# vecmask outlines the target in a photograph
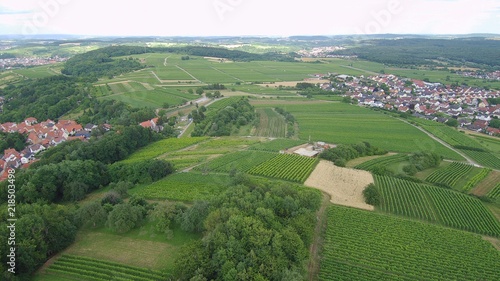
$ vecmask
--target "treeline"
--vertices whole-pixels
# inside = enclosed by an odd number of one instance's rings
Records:
[[[35,272],[48,258],[69,246],[74,241],[79,223],[76,218],[73,207],[59,205],[33,204],[29,204],[17,203],[15,209],[16,213],[15,232],[15,245],[9,244],[8,239],[11,235],[7,220],[9,219],[6,206],[4,211],[0,212],[0,252],[2,253],[0,260],[1,280],[10,280],[14,281],[25,280],[31,280],[31,273]],[[6,256],[11,253],[10,248],[15,246],[15,275],[7,271],[10,258]]]
[[[356,55],[360,58],[381,63],[399,66],[432,65],[439,65],[435,60],[443,61],[460,66],[468,62],[491,67],[497,69],[500,64],[500,56],[498,56],[498,50],[500,47],[500,42],[494,40],[490,40],[479,38],[464,38],[460,39],[411,39],[389,40],[372,40],[366,41],[364,46],[354,48],[335,52],[336,55]]]
[[[383,155],[387,153],[387,151],[381,149],[373,146],[367,142],[361,142],[363,143],[351,144],[341,144],[334,148],[327,149],[322,152],[319,156],[320,158],[334,162],[334,164],[341,167],[345,167],[345,166],[348,161],[359,157],[375,155]]]
[[[303,265],[308,256],[308,247],[312,240],[315,222],[315,212],[318,208],[320,203],[320,193],[310,189],[298,189],[293,187],[270,183],[259,185],[244,180],[245,184],[232,187],[222,194],[207,204],[198,203],[184,212],[180,217],[185,229],[204,234],[204,238],[195,242],[185,249],[181,256],[176,262],[175,278],[181,280],[302,280],[305,273]]]
[[[18,151],[20,151],[24,149],[26,145],[27,136],[16,132],[14,133],[10,133],[0,132],[0,153],[3,153],[4,150],[9,148],[13,148],[17,150]]]
[[[147,51],[145,48],[136,46],[111,46],[76,55],[67,61],[66,61],[65,66],[61,71],[62,74],[78,77],[88,77],[95,80],[101,77],[111,77],[144,68],[144,65],[138,61],[131,58],[121,59],[113,59],[114,57],[127,56],[144,53]]]
[[[195,124],[194,130],[191,134],[191,136],[228,136],[231,134],[233,127],[239,128],[252,122],[255,118],[255,114],[254,109],[246,98],[243,98],[236,102],[235,102],[211,115],[205,115],[206,108],[201,107],[191,113],[190,116]]]
[[[93,160],[107,164],[111,164],[124,159],[136,150],[162,138],[162,136],[153,132],[149,129],[137,125],[120,128],[118,132],[111,132],[107,133],[101,138],[92,139],[88,142],[84,142],[77,140],[65,142],[44,152],[36,163],[32,164],[31,168],[35,168],[54,163],[58,163],[64,160]]]
[[[67,77],[61,76],[53,76],[45,78],[25,81],[16,86],[10,85],[3,89],[0,89],[0,95],[5,97],[2,114],[0,116],[0,122],[22,122],[28,117],[34,117],[41,121],[48,119],[56,119],[70,111],[89,102],[89,93],[84,83],[74,78]]]
[[[16,246],[16,276],[6,273],[8,258],[5,254],[1,258],[2,280],[28,280],[30,275],[50,257],[71,244],[74,240],[78,228],[86,222],[81,214],[89,209],[76,210],[70,205],[55,205],[64,202],[75,202],[84,198],[89,193],[108,185],[112,188],[103,199],[102,206],[108,208],[104,215],[111,216],[112,205],[121,203],[127,194],[127,190],[137,183],[148,183],[159,179],[173,172],[173,165],[163,160],[147,160],[128,165],[117,163],[138,149],[162,137],[148,129],[137,126],[119,128],[119,132],[111,132],[87,142],[76,140],[63,143],[44,152],[40,160],[27,169],[18,170],[15,174],[16,199],[16,241],[20,241]],[[9,181],[2,181],[0,185],[0,204],[7,204]],[[7,212],[0,212],[2,240],[9,238],[6,222]],[[113,229],[129,222],[120,221],[119,214],[114,214],[110,220],[119,225],[109,226]],[[135,214],[138,222],[139,214],[137,208],[125,209],[128,216]],[[7,253],[7,241],[5,240],[0,247],[3,253]],[[93,219],[99,219],[99,213],[93,213]]]
[[[89,102],[87,107],[83,110],[83,114],[77,119],[78,123],[83,124],[91,123],[97,124],[110,123],[108,124],[127,126],[139,124],[139,123],[156,117],[154,110],[150,108],[135,108],[123,102],[114,100],[105,100],[91,99]]]

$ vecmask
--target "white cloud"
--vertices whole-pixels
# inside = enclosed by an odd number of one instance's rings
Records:
[[[500,26],[488,23],[498,19],[500,12],[500,4],[495,0],[362,0],[341,1],[321,0],[312,1],[298,0],[201,0],[165,1],[147,0],[133,1],[93,0],[1,0],[0,11],[31,11],[27,18],[32,22],[34,14],[47,21],[37,26],[39,33],[53,32],[98,35],[274,35],[319,34],[386,33],[463,33],[480,32],[486,28],[490,32],[500,33]],[[25,24],[26,17],[7,17],[0,12],[0,24],[5,31],[7,25],[16,30],[20,30],[19,25]],[[396,13],[390,7],[395,3],[401,6]],[[44,8],[43,3],[52,3]]]

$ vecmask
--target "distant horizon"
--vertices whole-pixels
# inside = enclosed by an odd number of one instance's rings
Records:
[[[379,36],[394,37],[400,36],[407,37],[415,36],[424,37],[461,37],[476,36],[483,37],[500,36],[500,33],[475,33],[453,34],[427,34],[423,33],[419,34],[410,33],[406,34],[398,33],[362,34],[311,34],[279,35],[205,35],[104,35],[78,34],[49,33],[45,34],[26,35],[20,34],[0,34],[0,37],[24,37],[28,39],[40,37],[50,38],[51,36],[58,37],[73,37],[82,39],[105,38],[180,38],[281,38],[304,37],[325,37],[329,38],[340,37],[375,37]]]

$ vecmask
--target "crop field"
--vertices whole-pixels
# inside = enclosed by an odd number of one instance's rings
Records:
[[[317,163],[317,159],[290,154],[279,154],[273,158],[247,171],[250,174],[261,176],[270,177],[286,180],[302,183],[305,181],[314,168]]]
[[[22,76],[14,72],[10,71],[6,71],[4,72],[0,72],[0,88],[2,88],[4,86],[21,81],[23,78]]]
[[[283,138],[286,136],[286,132],[287,124],[283,116],[279,114],[271,108],[261,108],[256,111],[260,118],[260,121],[256,129],[255,134],[257,136],[279,138]]]
[[[416,128],[399,120],[378,112],[356,106],[341,103],[325,102],[305,102],[301,104],[291,104],[283,103],[281,106],[295,117],[299,125],[299,139],[306,140],[323,141],[335,144],[345,144],[358,143],[362,141],[367,141],[372,145],[386,150],[399,152],[430,151],[443,155],[446,159],[462,160],[461,156],[431,138]]]
[[[453,162],[452,164],[443,168],[437,170],[432,173],[425,179],[427,182],[441,184],[450,187],[459,189],[460,188],[456,186],[458,181],[473,169],[473,166],[465,163]]]
[[[413,121],[421,125],[423,128],[444,141],[453,146],[469,147],[484,151],[479,151],[460,148],[461,151],[478,163],[487,167],[496,169],[500,169],[500,158],[491,153],[485,146],[481,145],[478,141],[455,129],[445,125],[432,121],[414,118]],[[492,142],[497,145],[500,144],[500,141],[496,141],[490,138],[489,142]]]
[[[382,196],[380,210],[386,212],[418,219],[440,223],[446,226],[492,236],[500,237],[500,224],[490,211],[477,199],[468,195],[443,188],[426,185],[390,177],[376,176],[374,181]]]
[[[449,126],[433,121],[423,119],[419,118],[414,118],[411,120],[422,126],[423,128],[444,141],[453,146],[459,145],[477,148],[484,149],[478,142],[464,134],[453,128]]]
[[[337,206],[331,206],[328,210],[328,218],[319,276],[319,280],[357,280],[361,281],[400,280],[408,281],[425,280],[500,280],[500,253],[478,235],[428,224],[355,209]]]
[[[479,172],[469,179],[463,187],[462,190],[467,192],[471,190],[473,188],[480,182],[486,178],[492,171],[491,169],[484,168],[479,170]]]
[[[277,139],[270,141],[266,142],[262,142],[249,147],[250,150],[257,150],[273,152],[277,152],[287,150],[293,147],[305,144],[305,142],[300,140],[284,139]]]
[[[164,273],[148,269],[137,267],[101,260],[81,256],[69,255],[64,255],[57,259],[47,270],[47,272],[53,275],[64,277],[75,278],[79,280],[124,280],[152,281],[167,278]]]
[[[53,67],[57,67],[57,65],[43,65],[41,66],[32,67],[28,68],[25,68],[13,70],[13,72],[28,78],[43,78],[53,76],[59,74],[56,70],[53,70]]]
[[[496,199],[500,198],[500,183],[499,183],[491,190],[485,195],[491,198]]]
[[[228,172],[234,169],[238,171],[245,172],[258,165],[275,157],[276,157],[276,154],[267,152],[255,151],[243,151],[239,152],[231,153],[215,159],[206,164],[198,166],[194,169],[201,171]]]
[[[129,193],[139,195],[149,199],[165,199],[179,201],[185,201],[192,202],[198,200],[207,200],[221,193],[226,190],[229,183],[229,175],[211,174],[205,175],[198,173],[190,172],[188,173],[178,173],[165,178],[149,185],[132,189]]]
[[[497,157],[493,154],[489,152],[485,152],[469,150],[462,149],[459,151],[461,151],[474,160],[480,164],[494,169],[500,169],[500,158]]]
[[[380,157],[367,161],[355,166],[354,168],[364,170],[370,171],[373,168],[377,166],[386,166],[390,164],[406,161],[408,157],[406,154],[396,154],[392,155],[383,157]]]
[[[98,84],[94,86],[96,96],[101,99],[110,99],[122,101],[135,107],[144,107],[159,108],[164,106],[164,104],[175,105],[181,105],[190,100],[194,100],[200,96],[189,94],[185,90],[178,88],[164,88],[156,86],[152,86],[146,83],[142,83],[131,81],[123,81],[121,82],[116,82],[105,84]]]
[[[185,148],[203,141],[208,139],[205,137],[198,137],[194,138],[170,138],[161,140],[151,144],[139,150],[132,154],[126,159],[122,162],[129,163],[151,159],[158,157],[166,153],[173,152]]]

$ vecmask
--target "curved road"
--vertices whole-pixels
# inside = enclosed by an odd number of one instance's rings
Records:
[[[469,157],[442,140],[438,138],[429,132],[422,128],[414,125],[405,120],[397,118],[400,120],[416,128],[425,133],[430,137],[446,147],[455,152],[461,156],[469,162],[469,164],[473,165],[474,166],[483,168],[484,167],[480,165]]]

